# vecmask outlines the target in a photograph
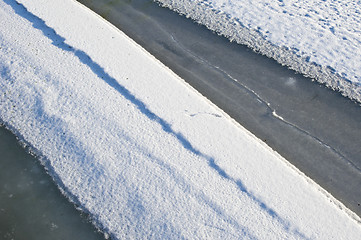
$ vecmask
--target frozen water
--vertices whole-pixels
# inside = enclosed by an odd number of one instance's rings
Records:
[[[10,0],[0,3],[2,13],[1,18],[7,28],[0,28],[3,39],[0,54],[3,70],[1,85],[1,118],[20,137],[30,144],[46,165],[57,183],[64,193],[84,210],[91,213],[96,223],[115,238],[230,238],[281,238],[336,237],[353,238],[360,235],[358,217],[288,162],[201,95],[124,34],[74,1],[24,1],[20,4]],[[206,69],[213,69],[221,78],[213,78],[215,83],[234,83],[234,90],[244,93],[264,108],[256,108],[256,114],[266,110],[262,120],[268,117],[284,124],[287,119],[275,106],[257,91],[240,82],[232,73],[212,64],[206,64]],[[293,125],[291,129],[295,131],[303,130]],[[164,41],[163,48],[171,46]]]
[[[96,230],[84,213],[80,213],[60,192],[56,185],[40,164],[40,162],[27,152],[10,132],[2,126],[0,128],[0,239],[6,240],[15,239],[31,239],[46,240],[51,239],[55,240],[66,239],[88,239],[86,240],[104,239],[103,235]]]
[[[361,167],[360,151],[361,139],[361,107],[339,94],[316,83],[278,64],[274,61],[255,53],[246,47],[230,42],[226,39],[218,36],[200,25],[195,24],[190,20],[164,8],[160,8],[150,0],[120,1],[116,3],[108,0],[98,1],[80,0],[85,4],[110,21],[135,40],[218,106],[284,156],[291,162],[329,191],[355,212],[361,215],[361,208],[360,204],[361,194],[359,187],[361,183],[360,171]]]

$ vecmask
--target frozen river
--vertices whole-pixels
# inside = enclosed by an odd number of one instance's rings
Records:
[[[200,92],[283,156],[357,214],[361,215],[360,199],[361,171],[360,149],[361,143],[361,107],[340,95],[315,83],[263,56],[256,54],[247,48],[230,42],[185,18],[159,6],[151,1],[142,0],[130,1],[80,1],[107,19],[136,41]],[[10,239],[24,232],[37,238],[54,239],[101,239],[102,235],[96,232],[83,216],[79,217],[79,213],[60,193],[37,161],[23,150],[9,132],[1,127],[0,131],[1,153],[1,169],[7,170],[0,174],[2,178],[0,220],[2,222],[0,230],[2,236]]]
[[[120,1],[105,1],[79,0],[84,4],[108,20],[132,38],[158,59],[184,79],[205,96],[287,159],[294,165],[341,201],[349,208],[360,216],[361,212],[361,192],[359,188],[361,181],[361,109],[359,105],[331,90],[278,64],[269,58],[257,54],[245,47],[228,41],[186,18],[159,6],[150,0]]]

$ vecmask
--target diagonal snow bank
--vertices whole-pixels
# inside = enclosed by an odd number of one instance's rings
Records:
[[[13,0],[4,0],[0,6],[0,119],[38,154],[65,195],[93,216],[95,224],[116,239],[133,238],[172,239],[184,238],[221,239],[257,238],[268,239],[292,238],[299,239],[311,238],[324,239],[356,239],[361,233],[360,219],[291,166],[281,157],[262,142],[232,120],[121,32],[84,7],[71,0],[24,1],[20,4]]]
[[[162,5],[185,15],[206,26],[210,29],[239,43],[244,44],[256,51],[276,60],[280,63],[287,66],[332,88],[339,91],[344,95],[354,100],[361,102],[361,17],[361,1],[331,1],[319,0],[301,1],[297,0],[287,1],[247,0],[249,1],[203,0],[156,0]]]

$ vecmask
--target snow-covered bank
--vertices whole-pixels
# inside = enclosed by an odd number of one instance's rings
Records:
[[[345,209],[341,210],[342,204],[320,192],[320,188],[290,166],[287,162],[197,93],[160,63],[123,34],[73,1],[24,1],[25,9],[14,1],[6,0],[1,5],[1,20],[6,27],[0,27],[1,45],[0,53],[1,71],[1,119],[37,150],[66,194],[94,216],[95,221],[115,238],[217,238],[221,239],[256,238],[340,238],[355,239],[361,232],[357,217]]]
[[[199,0],[195,1],[187,0],[156,0],[161,4],[189,17],[215,31],[227,37],[231,40],[248,46],[254,50],[274,59],[280,63],[321,82],[350,98],[361,102],[361,17],[361,1],[328,1],[322,0],[300,1],[296,0],[290,1],[269,1],[265,0],[251,1]]]

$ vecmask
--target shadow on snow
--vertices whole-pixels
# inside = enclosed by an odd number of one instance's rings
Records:
[[[180,133],[174,131],[169,123],[154,113],[141,101],[115,79],[105,72],[103,68],[97,63],[93,61],[87,53],[79,49],[74,48],[65,42],[65,39],[56,33],[54,29],[46,25],[44,21],[30,12],[21,4],[14,0],[4,0],[4,2],[11,6],[16,13],[27,20],[32,23],[33,27],[41,31],[43,35],[52,40],[53,45],[65,51],[73,53],[82,63],[86,65],[101,79],[102,79],[110,86],[137,107],[137,109],[151,120],[158,123],[166,133],[170,134],[176,138],[183,147],[194,154],[199,156],[205,159],[210,167],[219,174],[222,178],[230,181],[234,183],[240,191],[248,197],[259,206],[261,210],[265,212],[280,224],[281,224],[284,230],[293,234],[299,238],[308,239],[308,238],[289,222],[282,218],[276,211],[269,207],[260,199],[251,192],[246,187],[240,179],[235,179],[227,174],[215,161],[215,159],[199,151]],[[250,236],[248,232],[244,234]]]

